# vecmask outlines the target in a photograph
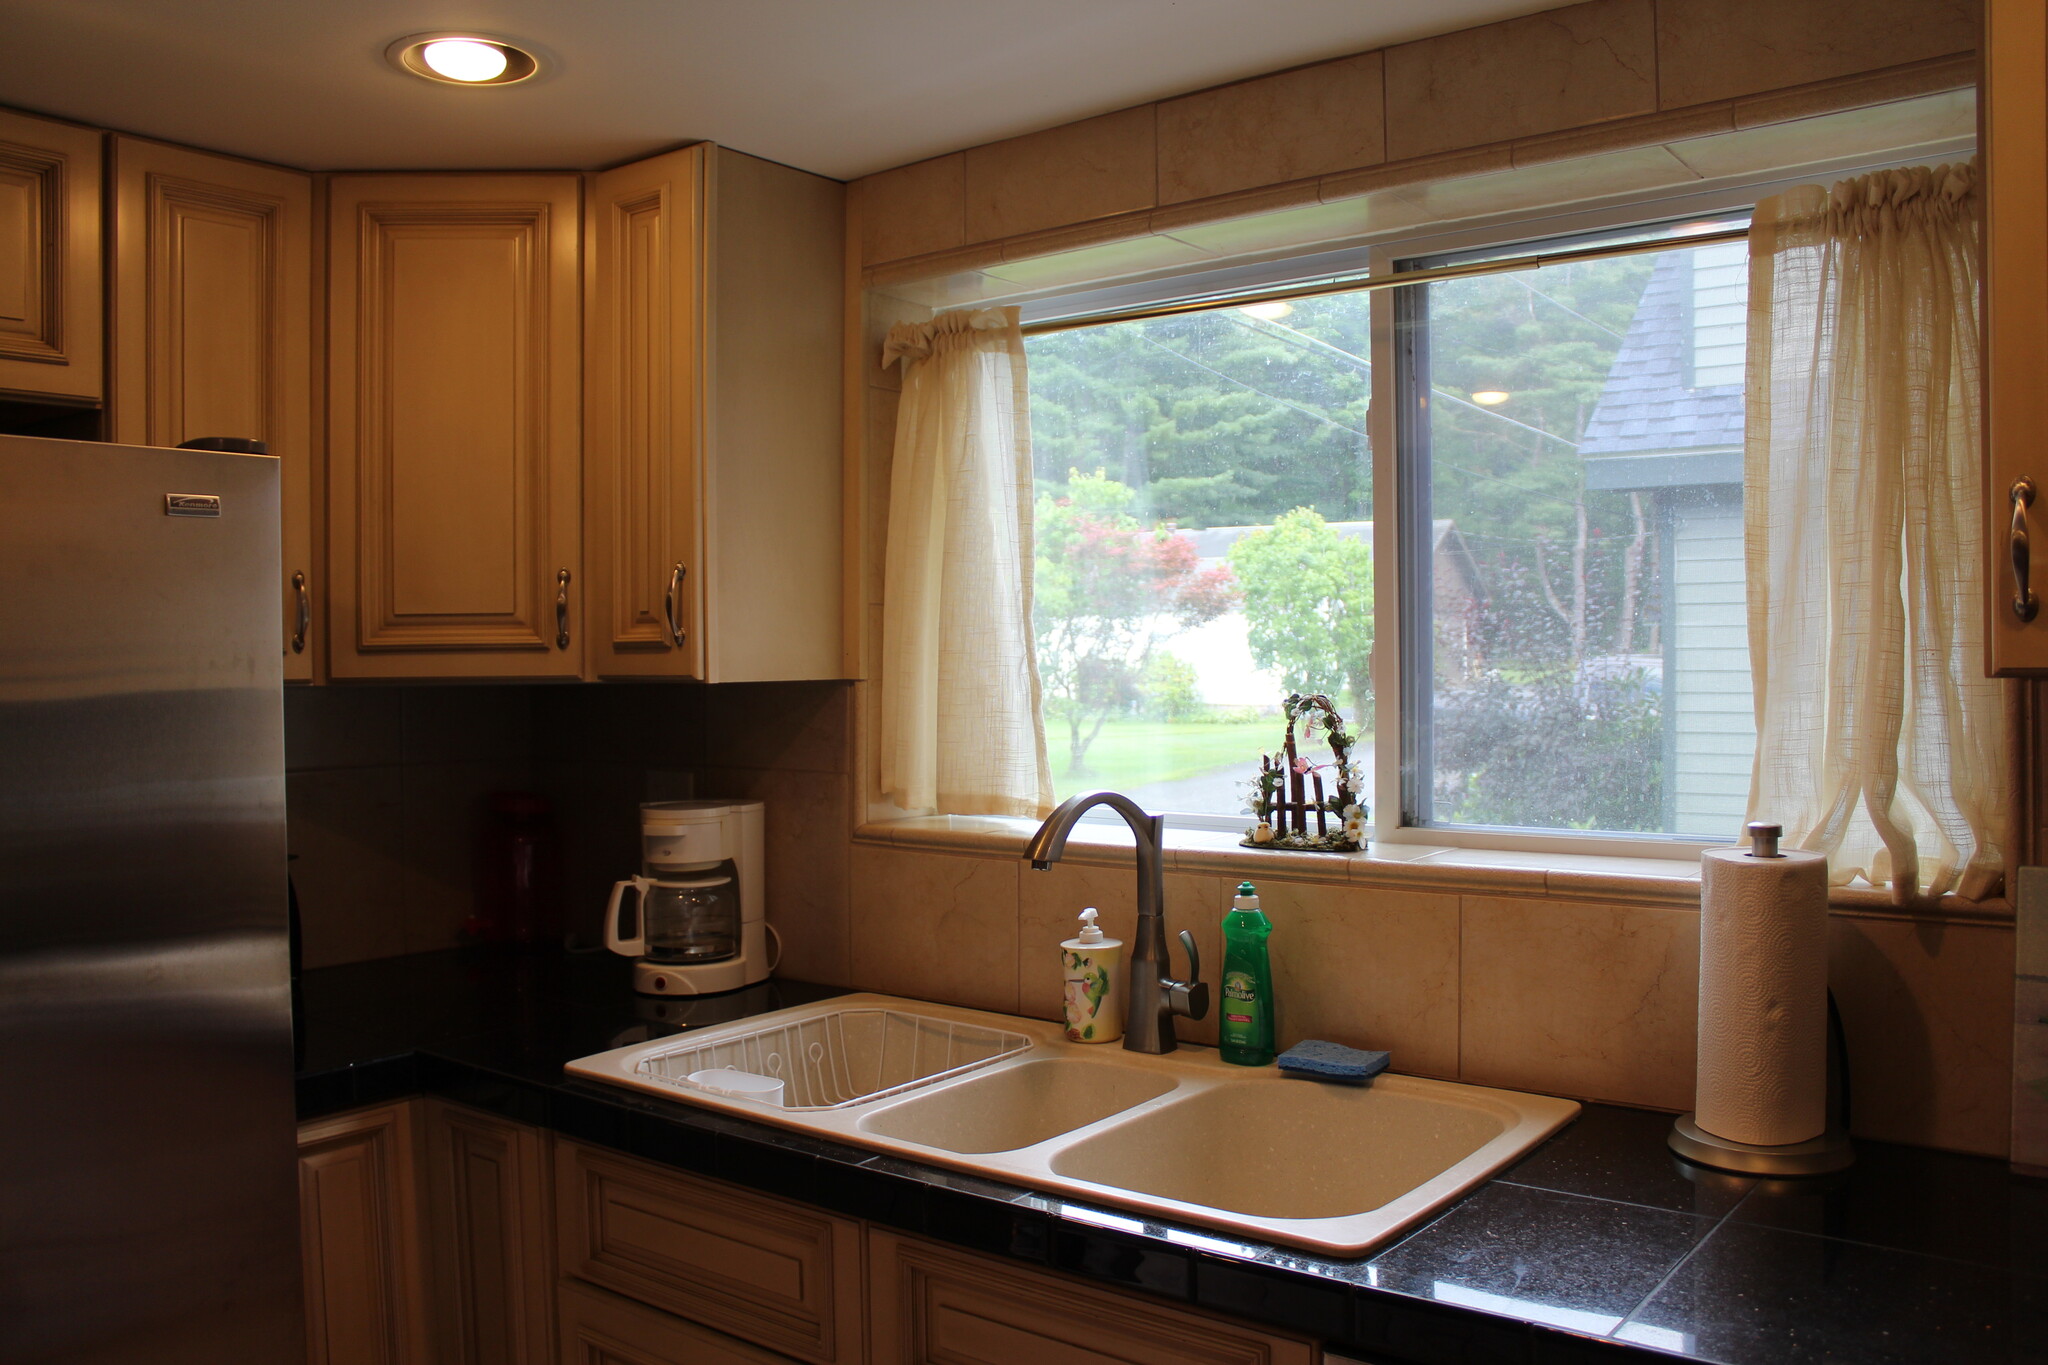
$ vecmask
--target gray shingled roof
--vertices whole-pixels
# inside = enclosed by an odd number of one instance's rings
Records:
[[[1743,438],[1744,397],[1741,384],[1694,388],[1685,387],[1689,366],[1692,261],[1686,253],[1674,252],[1657,261],[1579,446],[1585,457],[1739,447]]]

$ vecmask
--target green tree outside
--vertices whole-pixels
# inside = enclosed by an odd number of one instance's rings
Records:
[[[1339,678],[1349,693],[1351,715],[1370,719],[1373,624],[1372,548],[1365,541],[1343,536],[1312,508],[1297,508],[1278,517],[1271,526],[1245,534],[1231,549],[1230,562],[1242,587],[1250,647],[1257,665],[1280,672],[1287,690],[1307,695],[1326,690]]]

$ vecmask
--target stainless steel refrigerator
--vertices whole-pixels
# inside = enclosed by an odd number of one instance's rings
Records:
[[[0,1361],[61,1364],[303,1361],[288,968],[279,580],[278,468],[268,457],[0,436]]]

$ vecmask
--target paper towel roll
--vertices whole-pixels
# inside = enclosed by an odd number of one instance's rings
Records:
[[[1736,850],[1710,850],[1703,855],[1696,1125],[1712,1135],[1749,1145],[1778,1146],[1818,1139],[1826,1128],[1827,876],[1825,856],[1793,849],[1771,859]]]

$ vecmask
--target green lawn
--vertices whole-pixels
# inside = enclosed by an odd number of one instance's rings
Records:
[[[1151,721],[1109,721],[1089,747],[1080,770],[1070,764],[1067,730],[1063,721],[1053,720],[1047,726],[1047,744],[1056,787],[1062,791],[1076,790],[1081,782],[1116,790],[1155,782],[1179,780],[1240,763],[1248,779],[1256,774],[1259,755],[1277,748],[1284,738],[1284,720],[1278,719],[1224,723],[1175,723]]]

